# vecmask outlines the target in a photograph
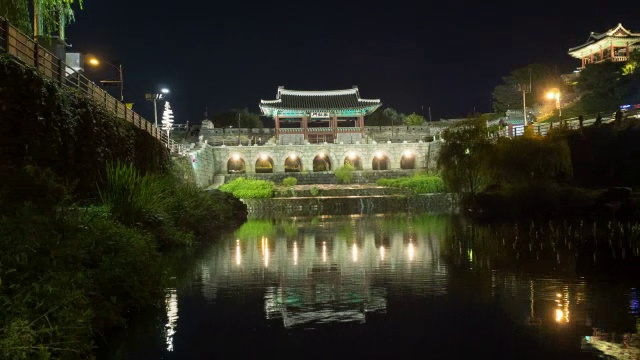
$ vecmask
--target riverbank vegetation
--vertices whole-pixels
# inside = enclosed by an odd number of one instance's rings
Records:
[[[141,174],[130,164],[114,163],[109,167],[105,184],[99,188],[100,198],[78,202],[71,186],[48,169],[30,166],[10,174],[14,181],[0,183],[0,355],[4,358],[91,358],[95,339],[110,329],[125,326],[128,319],[139,310],[162,300],[167,271],[163,266],[163,256],[171,251],[192,246],[197,239],[212,229],[241,223],[245,218],[238,201],[222,192],[209,193],[181,181],[176,173]]]
[[[527,130],[524,136],[514,138],[494,137],[487,131],[485,121],[473,119],[443,132],[445,140],[438,162],[439,169],[450,191],[464,193],[464,207],[472,214],[492,220],[508,220],[516,218],[556,218],[580,216],[601,219],[614,217],[628,219],[638,218],[637,202],[632,193],[640,184],[640,171],[630,163],[640,152],[635,145],[640,139],[640,122],[628,118],[622,123],[612,123],[570,130],[562,126],[554,127],[547,136],[540,137]]]
[[[2,55],[0,59],[0,174],[0,359],[86,359],[94,357],[94,345],[106,333],[124,326],[141,309],[161,303],[168,274],[167,255],[187,251],[213,229],[228,228],[241,224],[246,218],[246,207],[237,199],[223,192],[205,192],[189,181],[191,167],[178,167],[163,144],[125,119],[118,118],[75,90],[59,88],[55,82],[42,78],[39,73]]]
[[[446,192],[446,187],[443,179],[439,176],[422,173],[416,173],[415,175],[411,176],[396,178],[384,178],[376,180],[376,184],[382,186],[396,187],[410,189],[419,194],[436,193],[441,193]]]

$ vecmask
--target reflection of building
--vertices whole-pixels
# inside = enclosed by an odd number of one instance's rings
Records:
[[[624,62],[628,61],[630,52],[636,49],[640,48],[640,33],[634,33],[626,29],[619,23],[617,26],[602,33],[591,33],[586,43],[569,49],[568,53],[573,57],[581,60],[581,66],[583,69],[586,65],[600,63],[605,61]]]
[[[355,86],[351,89],[327,91],[310,91],[288,90],[283,87],[279,87],[275,100],[261,100],[259,107],[264,115],[271,117],[275,120],[275,132],[276,140],[281,144],[330,143],[355,143],[361,141],[364,131],[364,116],[368,115],[382,105],[379,99],[373,100],[359,98],[359,89]]]
[[[305,292],[298,288],[269,287],[265,296],[265,314],[268,319],[275,318],[281,318],[285,327],[307,324],[317,324],[337,322],[365,322],[367,313],[382,311],[386,311],[386,292],[384,288],[371,288],[363,290],[359,285],[343,286],[336,284],[313,284],[314,293],[311,298],[307,298]],[[335,276],[340,276],[336,271]]]
[[[362,227],[356,222],[348,233],[336,228],[311,227],[299,223],[298,231],[269,238],[239,239],[212,248],[213,252],[201,266],[202,294],[211,302],[218,296],[219,289],[227,287],[264,288],[263,307],[267,319],[281,319],[285,327],[337,322],[365,322],[368,314],[387,310],[387,286],[392,284],[410,287],[413,294],[444,295],[448,276],[446,265],[439,263],[439,236],[432,234],[406,236],[402,231],[384,231]]]

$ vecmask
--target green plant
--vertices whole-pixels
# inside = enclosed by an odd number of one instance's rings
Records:
[[[318,196],[320,193],[320,189],[316,186],[312,186],[310,189],[310,194],[313,196]]]
[[[339,168],[335,171],[335,175],[339,182],[345,184],[349,184],[353,180],[355,168],[350,164],[345,164],[345,165]]]
[[[225,192],[230,193],[235,197],[240,199],[259,198],[269,198],[273,197],[274,188],[275,184],[273,182],[264,180],[251,180],[241,177],[227,183],[226,183],[219,187],[219,190]]]
[[[106,172],[107,178],[106,185],[99,189],[100,198],[105,205],[109,207],[114,216],[125,224],[133,224],[151,220],[155,217],[162,217],[170,200],[169,193],[170,185],[165,178],[149,175],[141,175],[133,164],[124,164],[119,161],[108,164]]]
[[[433,176],[421,174],[417,174],[413,176],[389,179],[385,178],[379,179],[376,182],[377,185],[384,186],[406,188],[410,189],[418,193],[441,193],[446,191],[446,187],[442,178],[438,176]]]
[[[298,181],[297,178],[293,177],[287,177],[282,180],[282,185],[290,187],[292,186],[296,186]]]

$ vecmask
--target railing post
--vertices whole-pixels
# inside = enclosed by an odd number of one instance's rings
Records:
[[[9,33],[10,33],[9,29],[11,25],[10,24],[8,20],[9,19],[4,19],[3,23],[4,31],[4,43],[3,45],[6,53],[9,53],[10,40],[10,36]]]
[[[66,74],[66,64],[60,59],[58,59],[58,64],[59,74],[58,79],[57,79],[60,85],[64,85],[63,84],[64,75]]]
[[[39,68],[39,45],[37,41],[38,40],[34,41],[34,65],[37,71]]]

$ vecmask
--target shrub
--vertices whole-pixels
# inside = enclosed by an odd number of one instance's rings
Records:
[[[241,199],[260,198],[272,198],[275,184],[273,182],[265,180],[251,180],[241,177],[219,187],[219,190],[225,192],[230,193],[237,198]]]
[[[376,181],[376,185],[384,186],[404,188],[410,189],[420,194],[425,193],[441,193],[446,191],[446,187],[442,178],[436,176],[422,175],[423,174],[414,176],[389,179],[383,178]]]
[[[317,186],[313,186],[310,188],[310,192],[312,196],[318,196],[320,194],[320,190]]]
[[[294,186],[297,185],[297,178],[293,177],[287,177],[282,180],[282,185],[290,187],[290,186]]]
[[[353,180],[354,172],[355,169],[353,165],[349,164],[345,164],[345,165],[339,168],[335,171],[335,175],[336,177],[340,183],[349,184]]]

